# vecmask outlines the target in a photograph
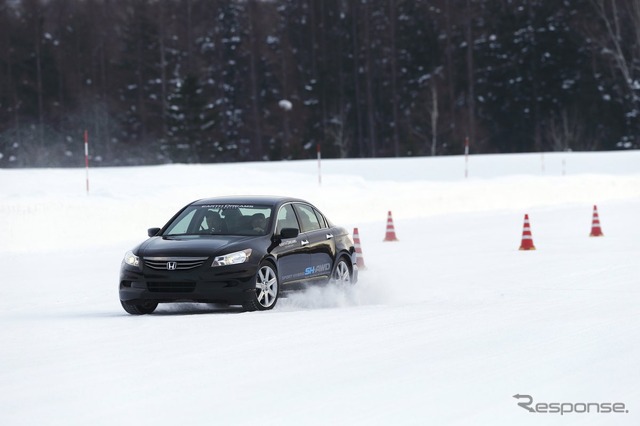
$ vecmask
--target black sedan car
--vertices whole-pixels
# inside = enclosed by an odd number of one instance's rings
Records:
[[[152,228],[148,230],[149,239],[127,252],[122,262],[119,285],[119,297],[125,312],[136,315],[152,313],[160,302],[194,302],[234,304],[242,305],[247,311],[273,309],[281,292],[304,287],[308,284],[334,282],[344,285],[356,283],[358,275],[354,245],[350,236],[344,228],[333,225],[316,207],[303,200],[283,197],[248,196],[244,197],[221,197],[198,200],[185,206],[162,228]]]

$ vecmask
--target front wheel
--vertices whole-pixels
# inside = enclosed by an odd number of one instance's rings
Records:
[[[276,304],[279,294],[279,284],[277,274],[273,266],[270,262],[265,261],[261,263],[256,275],[255,282],[255,288],[250,291],[250,297],[243,305],[244,308],[249,311],[262,310],[268,310],[273,308]]]
[[[339,260],[334,270],[332,277],[333,282],[340,286],[348,286],[352,284],[352,274],[351,269],[343,257],[339,259]]]
[[[121,301],[121,305],[126,312],[133,315],[139,315],[150,314],[155,311],[158,305],[158,302],[151,302],[147,301],[140,304],[129,304]]]

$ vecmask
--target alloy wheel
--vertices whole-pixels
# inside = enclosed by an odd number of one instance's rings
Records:
[[[333,278],[338,285],[347,285],[351,284],[351,273],[348,265],[344,260],[340,260],[335,270]]]
[[[256,279],[256,286],[257,300],[261,307],[266,308],[270,308],[275,303],[278,293],[278,281],[274,270],[268,265],[263,265],[259,270]]]

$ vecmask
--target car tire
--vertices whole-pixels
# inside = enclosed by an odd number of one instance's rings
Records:
[[[343,286],[347,287],[352,285],[352,269],[344,256],[339,258],[334,269],[331,279],[332,282],[339,286]]]
[[[260,311],[273,309],[277,302],[280,288],[277,272],[273,264],[268,261],[263,261],[259,267],[255,277],[255,288],[250,291],[250,298],[243,303],[243,308],[248,311]]]
[[[133,315],[141,315],[150,314],[154,312],[158,305],[158,302],[144,302],[140,304],[129,304],[121,301],[121,305],[126,312]]]

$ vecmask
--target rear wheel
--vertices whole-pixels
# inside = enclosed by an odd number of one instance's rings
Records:
[[[273,308],[276,304],[279,294],[279,284],[277,274],[273,266],[270,262],[266,261],[261,263],[256,275],[255,282],[255,289],[251,290],[250,297],[243,305],[244,308],[249,311],[262,310],[268,310]]]
[[[121,305],[126,312],[133,315],[139,315],[150,314],[156,310],[158,303],[149,301],[138,304],[129,304],[121,300]]]
[[[350,286],[352,282],[351,269],[346,261],[344,257],[341,257],[335,267],[332,278],[333,282],[340,286]]]

